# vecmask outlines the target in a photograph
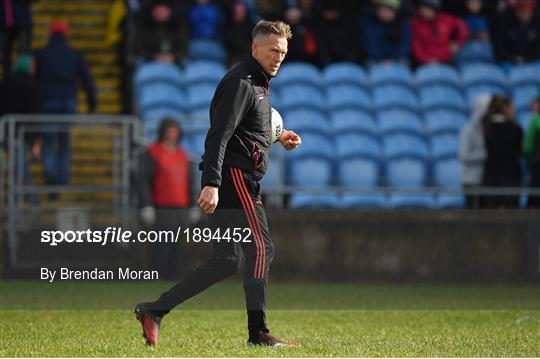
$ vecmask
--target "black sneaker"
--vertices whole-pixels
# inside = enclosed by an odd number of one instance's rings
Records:
[[[143,336],[146,340],[146,344],[150,346],[156,346],[158,343],[158,339],[159,329],[162,317],[156,315],[146,307],[148,303],[140,303],[135,307],[134,312],[138,321],[141,323],[143,330]]]
[[[295,347],[301,346],[301,344],[296,342],[287,342],[275,337],[264,331],[260,331],[257,338],[252,338],[248,339],[247,343],[249,346],[253,346],[257,345],[262,346],[271,346],[276,347],[280,346]]]

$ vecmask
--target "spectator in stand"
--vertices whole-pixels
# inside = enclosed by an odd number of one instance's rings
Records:
[[[535,12],[535,0],[517,0],[513,7],[509,8],[496,19],[493,37],[495,52],[498,61],[509,63],[524,63],[532,61],[536,61],[540,59],[540,15]]]
[[[480,95],[475,98],[471,120],[467,125],[462,128],[459,137],[459,156],[463,166],[462,181],[465,190],[476,189],[481,187],[484,169],[484,165],[487,155],[484,141],[484,137],[482,124],[482,120],[493,96],[485,94],[486,95]],[[476,195],[466,194],[466,207],[477,209],[482,207],[482,196]]]
[[[16,59],[13,70],[13,75],[5,78],[0,84],[0,116],[7,114],[34,114],[39,113],[41,109],[39,87],[33,76],[34,69],[32,57],[28,55],[19,55]],[[26,127],[34,124],[25,122],[22,126],[25,130],[25,134],[23,148],[18,148],[16,153],[22,153],[23,169],[23,184],[28,185],[32,182],[29,166],[27,153],[31,152],[33,156],[38,157],[40,153],[39,134]],[[37,201],[35,196],[28,196],[31,202],[36,204]],[[16,166],[19,165],[19,156],[16,156]]]
[[[454,57],[459,51],[461,47],[468,37],[468,32],[466,24],[460,19],[454,16],[444,13],[439,10],[441,5],[440,0],[420,0],[417,10],[417,14],[412,22],[412,50],[414,61],[419,65],[433,63],[451,63]]]
[[[483,13],[483,0],[466,0],[466,14],[463,19],[467,25],[471,40],[489,41],[489,27],[488,22],[486,18]]]
[[[482,123],[487,154],[483,179],[483,186],[492,188],[499,187],[519,187],[521,184],[521,168],[520,161],[522,150],[522,143],[523,135],[521,127],[514,121],[515,111],[512,102],[507,98],[503,96],[495,95],[491,101],[488,109],[482,120]],[[519,195],[508,196],[502,195],[500,196],[486,196],[486,207],[491,208],[519,208]]]
[[[398,16],[405,20],[409,20],[413,16],[414,12],[414,5],[411,0],[397,0],[400,4],[399,8],[399,12]],[[377,9],[382,0],[369,0],[367,1],[363,1],[362,10],[362,15],[365,17],[372,17],[372,18],[376,16]]]
[[[96,95],[93,80],[83,56],[80,52],[71,48],[67,43],[66,37],[69,31],[67,23],[59,21],[53,21],[48,29],[50,38],[47,46],[36,51],[35,55],[36,63],[36,77],[39,83],[42,101],[42,112],[49,114],[72,114],[76,113],[77,97],[77,84],[79,80],[85,92],[89,112],[93,113],[96,108]],[[48,185],[63,185],[68,183],[71,153],[69,135],[69,125],[51,125],[43,135],[43,145],[42,150],[45,180]]]
[[[139,11],[140,15],[138,18],[136,42],[134,51],[136,55],[140,56],[149,61],[160,61],[170,63],[181,60],[186,54],[188,31],[189,24],[187,2],[182,1],[178,2],[174,0],[155,0],[145,2]]]
[[[30,5],[34,0],[3,0],[0,6],[0,41],[3,72],[4,77],[9,76],[11,69],[11,55],[14,43],[17,39],[19,43],[19,54],[29,54],[30,50],[32,30],[32,19]]]
[[[359,41],[355,40],[359,31],[358,26],[358,18],[360,15],[360,5],[358,1],[354,0],[320,0],[320,14],[317,38],[320,48],[321,62],[324,67],[332,62],[341,61],[348,61],[353,62],[358,60],[359,48],[358,50]]]
[[[316,5],[314,0],[294,0],[289,2],[292,4],[285,12],[283,16],[286,22],[290,25],[293,36],[289,41],[287,57],[288,61],[304,61],[319,65],[319,47],[315,35],[318,30],[316,29],[317,23],[316,15],[317,11]]]
[[[400,0],[380,0],[376,12],[374,16],[365,16],[363,23],[363,36],[368,62],[370,64],[382,62],[395,62],[408,63],[408,59],[411,41],[411,33],[409,23],[397,16],[400,6]]]
[[[540,87],[539,89],[539,95],[532,101],[531,106],[532,113],[533,115],[528,128],[524,144],[524,155],[530,167],[531,179],[530,187],[540,191]],[[528,197],[528,208],[540,208],[540,195],[536,195]]]
[[[281,17],[284,11],[287,7],[287,0],[252,0],[255,4],[255,9],[259,17],[265,20],[274,21],[281,20]]]
[[[176,231],[178,227],[184,227],[189,219],[188,208],[190,204],[190,160],[186,151],[179,145],[181,130],[177,121],[165,118],[160,124],[158,132],[158,141],[150,145],[142,156],[139,167],[138,186],[140,213],[140,218],[144,225],[157,230],[171,230]],[[154,243],[151,248],[150,255],[150,267],[160,272],[160,278],[167,279],[177,278],[180,252],[175,245],[174,249],[170,243]]]
[[[191,39],[202,39],[219,40],[221,39],[223,18],[220,8],[211,0],[196,0],[190,10],[190,23]]]
[[[251,31],[254,25],[249,16],[247,7],[242,1],[236,1],[229,9],[229,15],[227,19],[228,23],[225,41],[225,46],[229,52],[229,64],[231,65],[235,64],[245,58],[250,53],[251,43]]]

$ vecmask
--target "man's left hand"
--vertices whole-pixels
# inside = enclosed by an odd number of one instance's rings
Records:
[[[301,137],[293,131],[284,131],[277,140],[282,144],[284,148],[290,151],[300,146],[302,141],[301,142]]]

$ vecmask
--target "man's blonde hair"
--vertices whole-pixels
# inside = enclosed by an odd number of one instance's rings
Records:
[[[278,35],[278,36],[286,38],[287,40],[292,38],[292,33],[289,25],[281,21],[272,21],[260,20],[254,27],[252,31],[252,39],[254,39],[258,36],[263,35],[261,36],[266,36],[272,34]]]

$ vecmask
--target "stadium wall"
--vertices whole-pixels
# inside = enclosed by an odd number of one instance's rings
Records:
[[[540,214],[534,211],[408,211],[321,211],[293,211],[269,213],[271,229],[276,247],[276,255],[272,270],[272,278],[299,279],[303,278],[351,281],[359,280],[374,281],[437,281],[460,282],[497,282],[535,280],[539,279],[540,233]]]
[[[378,210],[271,210],[267,211],[275,248],[275,256],[271,272],[271,280],[299,280],[357,282],[425,282],[496,283],[540,281],[540,212],[528,210],[486,211]],[[6,268],[4,263],[3,278],[39,278],[39,265],[34,268],[23,263],[45,263],[45,259],[64,263],[68,258],[72,267],[89,263],[102,268],[127,265],[139,269],[149,269],[147,256],[156,244],[140,244],[126,248],[114,246],[99,246],[91,245],[50,247],[39,243],[39,230],[21,233],[19,248],[20,267]],[[184,244],[179,248],[164,244],[166,249],[180,249],[178,276],[204,260],[210,251],[210,243]],[[207,223],[201,222],[190,227],[206,227]]]

